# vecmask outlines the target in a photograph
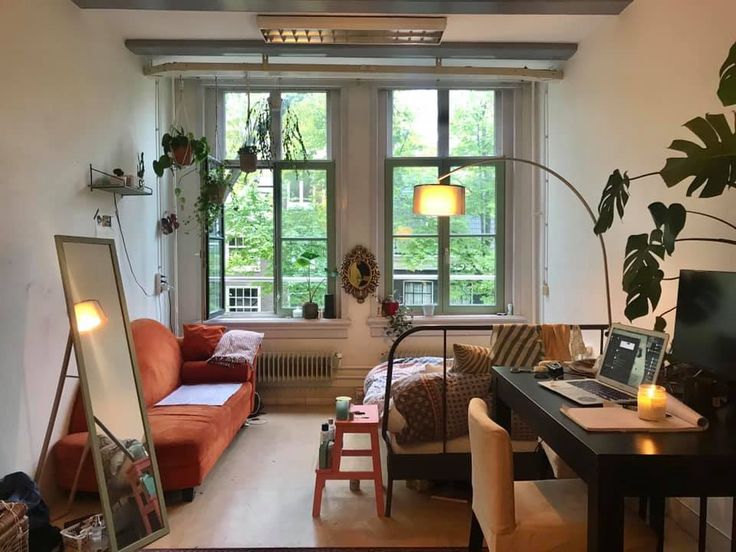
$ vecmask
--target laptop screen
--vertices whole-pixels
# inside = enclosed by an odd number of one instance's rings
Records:
[[[666,336],[661,336],[639,333],[634,329],[623,329],[615,326],[611,331],[605,356],[600,368],[599,375],[615,381],[621,384],[636,388],[643,383],[652,383],[656,377],[662,354],[666,341]]]

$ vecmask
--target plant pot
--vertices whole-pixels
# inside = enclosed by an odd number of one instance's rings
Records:
[[[386,317],[395,315],[398,311],[400,306],[398,301],[384,301],[382,304],[382,314]]]
[[[257,171],[257,157],[256,153],[244,152],[239,152],[239,165],[241,170],[246,173],[251,173]]]
[[[231,189],[229,186],[227,187],[215,189],[210,192],[210,201],[223,206],[231,191]]]
[[[173,148],[172,152],[174,160],[179,166],[188,166],[192,164],[193,154],[192,148],[190,143],[187,143],[187,145],[178,146]]]
[[[313,320],[318,318],[319,312],[319,308],[317,303],[311,302],[304,303],[302,308],[303,314],[303,319]]]

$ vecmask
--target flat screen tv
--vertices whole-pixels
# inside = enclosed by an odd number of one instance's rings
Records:
[[[672,350],[672,358],[675,363],[686,363],[703,370],[719,380],[736,382],[736,273],[728,272],[682,270],[680,274],[676,318]]]

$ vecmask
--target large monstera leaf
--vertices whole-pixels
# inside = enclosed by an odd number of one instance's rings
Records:
[[[614,217],[614,208],[618,213],[620,219],[624,214],[624,210],[630,196],[629,191],[630,180],[627,172],[622,173],[617,168],[609,177],[603,191],[601,199],[598,206],[598,217],[593,231],[598,235],[603,234],[612,226]]]
[[[720,85],[718,91],[718,95],[722,103],[725,107],[736,105],[736,42],[731,48],[727,59],[720,70]]]
[[[652,310],[656,309],[661,296],[661,284],[664,274],[660,267],[660,261],[665,255],[665,249],[662,243],[662,231],[657,229],[652,231],[650,235],[644,234],[633,235],[628,238],[624,263],[624,272],[622,286],[627,295],[625,315],[631,321],[646,315],[649,311],[650,305]]]
[[[649,209],[657,229],[661,230],[662,234],[662,243],[667,254],[671,256],[674,251],[676,238],[683,229],[686,223],[687,211],[683,205],[675,203],[668,207],[664,204],[660,202],[656,202],[649,205]]]
[[[724,114],[709,114],[704,117],[696,117],[684,125],[702,141],[703,146],[687,140],[674,140],[668,148],[685,153],[686,157],[668,158],[661,172],[662,177],[668,187],[673,187],[689,177],[693,178],[686,195],[691,196],[702,187],[699,195],[702,199],[722,195],[727,188],[736,186],[736,134],[731,128]]]

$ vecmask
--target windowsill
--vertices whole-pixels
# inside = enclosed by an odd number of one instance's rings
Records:
[[[313,320],[271,317],[257,318],[231,316],[225,315],[205,321],[209,324],[223,325],[231,329],[241,329],[257,331],[265,334],[265,338],[272,339],[346,339],[351,322],[349,319],[321,319]]]
[[[468,330],[453,332],[453,335],[488,335],[488,326],[493,324],[504,323],[524,323],[529,322],[527,318],[521,315],[481,315],[458,314],[454,315],[414,316],[413,321],[413,326],[444,326],[451,325],[478,326],[479,330]],[[387,323],[387,319],[383,317],[372,317],[367,320],[367,324],[373,337],[381,337],[385,335],[385,330]],[[420,334],[423,336],[429,336],[438,335],[438,333],[432,332],[427,332]]]

